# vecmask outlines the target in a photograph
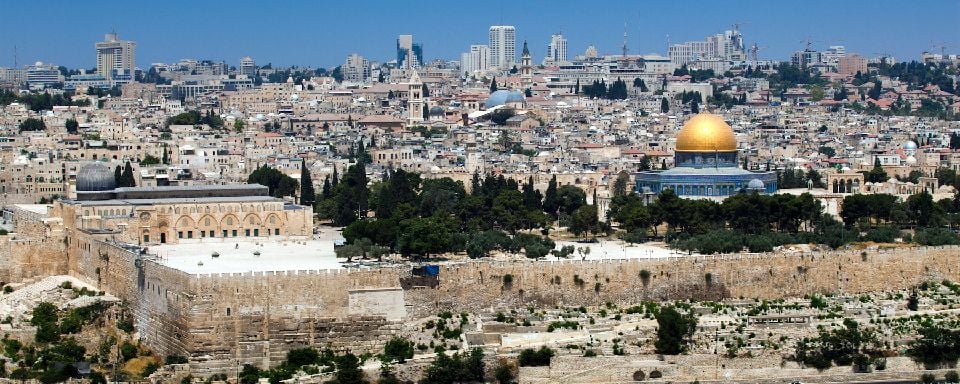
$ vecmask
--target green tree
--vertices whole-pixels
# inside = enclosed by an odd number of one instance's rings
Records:
[[[140,165],[155,165],[160,163],[162,161],[156,157],[151,154],[146,154],[142,160],[140,161]]]
[[[491,94],[497,91],[498,89],[496,78],[495,76],[494,76],[491,81],[490,86],[490,92]]]
[[[629,175],[624,171],[620,171],[618,174],[613,186],[613,197],[621,196],[626,195],[628,191],[629,179]],[[596,202],[593,203],[596,204]]]
[[[360,368],[360,362],[358,358],[351,353],[346,353],[346,354],[334,357],[334,362],[337,370],[334,375],[334,379],[329,383],[338,384],[364,384],[368,382],[365,378],[363,372]]]
[[[652,169],[652,165],[649,156],[645,155],[643,155],[640,161],[639,166],[639,170],[642,171],[648,171]]]
[[[661,309],[655,316],[658,324],[655,346],[656,352],[660,354],[675,355],[682,353],[688,349],[687,345],[695,332],[697,321],[693,314],[689,314],[685,315],[681,314],[672,306],[668,306]]]
[[[570,184],[561,186],[557,190],[557,194],[558,208],[559,212],[567,215],[571,215],[582,206],[586,204],[586,194],[582,189],[576,186]]]
[[[163,152],[162,155],[161,162],[166,165],[170,164],[169,152],[166,143],[164,143],[162,147]]]
[[[569,230],[577,236],[587,232],[597,232],[599,224],[596,205],[585,205],[587,204],[581,206],[572,214],[570,222]]]
[[[545,346],[541,346],[538,350],[530,349],[523,349],[518,356],[518,363],[520,367],[539,366],[549,366],[552,358],[555,356],[555,351]]]
[[[888,180],[888,176],[881,164],[879,158],[875,158],[874,167],[868,172],[864,173],[866,182],[871,182],[876,183],[881,182],[885,182]]]
[[[68,133],[72,133],[74,134],[78,132],[79,126],[77,120],[71,118],[66,120],[65,124],[65,128]]]
[[[500,108],[492,113],[490,119],[493,122],[498,125],[505,125],[508,119],[516,115],[516,111],[511,108]]]
[[[301,205],[308,206],[313,206],[316,201],[316,195],[311,176],[311,174],[305,162],[305,159],[302,159],[301,164],[300,191],[300,199]]]
[[[260,184],[268,187],[269,195],[275,197],[293,196],[296,192],[298,185],[297,181],[276,169],[263,165],[249,175],[247,182],[251,184]]]
[[[22,121],[18,126],[19,132],[32,131],[41,131],[46,129],[45,123],[40,119],[30,117]]]
[[[661,99],[661,105],[660,107],[661,113],[668,113],[670,109],[669,107],[669,103],[666,97],[662,98]]]
[[[814,85],[809,88],[809,89],[811,97],[811,101],[816,102],[818,102],[824,99],[825,93],[823,87],[822,87],[818,85]]]
[[[556,175],[552,175],[547,188],[545,191],[543,203],[543,211],[556,218],[560,205],[560,201],[558,193],[558,188]]]
[[[136,187],[136,181],[130,161],[127,161],[122,172],[120,177],[121,183],[117,183],[119,187]]]
[[[384,361],[389,362],[395,361],[399,363],[403,363],[408,359],[414,358],[414,343],[411,341],[399,336],[395,336],[388,341],[384,346],[383,357]]]

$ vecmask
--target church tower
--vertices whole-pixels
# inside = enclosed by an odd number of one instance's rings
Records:
[[[528,48],[527,41],[524,41],[522,53],[521,58],[521,64],[520,71],[521,79],[524,89],[528,88],[532,86],[532,57]]]
[[[423,111],[424,107],[423,92],[423,84],[416,70],[414,70],[408,83],[408,125],[415,125],[424,122],[424,115]]]

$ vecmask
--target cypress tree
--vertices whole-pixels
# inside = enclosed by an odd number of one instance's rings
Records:
[[[114,170],[114,175],[115,183],[119,188],[119,186],[123,186],[122,183],[123,182],[122,177],[122,173],[123,171],[121,166],[117,165]]]
[[[551,179],[545,192],[543,203],[543,210],[552,216],[556,217],[557,210],[559,209],[559,200],[557,190],[557,184],[556,177],[554,174]]]
[[[321,198],[324,200],[329,199],[332,195],[330,179],[330,175],[326,175],[324,179],[321,192]]]
[[[480,178],[479,174],[477,170],[475,170],[471,180],[471,195],[475,196],[479,196],[481,192],[480,190],[481,186]]]
[[[314,189],[310,172],[305,163],[305,159],[302,159],[301,167],[300,190],[300,197],[301,205],[308,206],[313,206],[316,199],[316,194]]]
[[[338,172],[335,164],[334,167],[330,183],[331,183],[331,188],[332,190],[336,188],[339,182],[338,176]]]
[[[490,93],[496,92],[498,89],[498,87],[496,81],[496,77],[493,77],[491,82],[490,89]]]
[[[133,173],[133,169],[131,163],[127,161],[121,176],[121,179],[123,183],[122,187],[136,187],[136,181]]]

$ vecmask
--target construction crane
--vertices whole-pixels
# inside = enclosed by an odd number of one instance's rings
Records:
[[[941,53],[941,59],[946,59],[946,55],[945,52],[946,46],[942,43],[938,44],[933,44],[931,47],[931,49],[939,48]]]
[[[748,22],[738,21],[736,22],[734,22],[733,25],[734,31],[739,31],[740,26],[748,24],[746,23]]]

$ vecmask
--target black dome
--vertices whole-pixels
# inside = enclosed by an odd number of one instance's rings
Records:
[[[114,177],[114,172],[105,163],[99,162],[92,162],[82,167],[77,174],[76,179],[76,191],[108,191],[116,188],[116,181]]]

